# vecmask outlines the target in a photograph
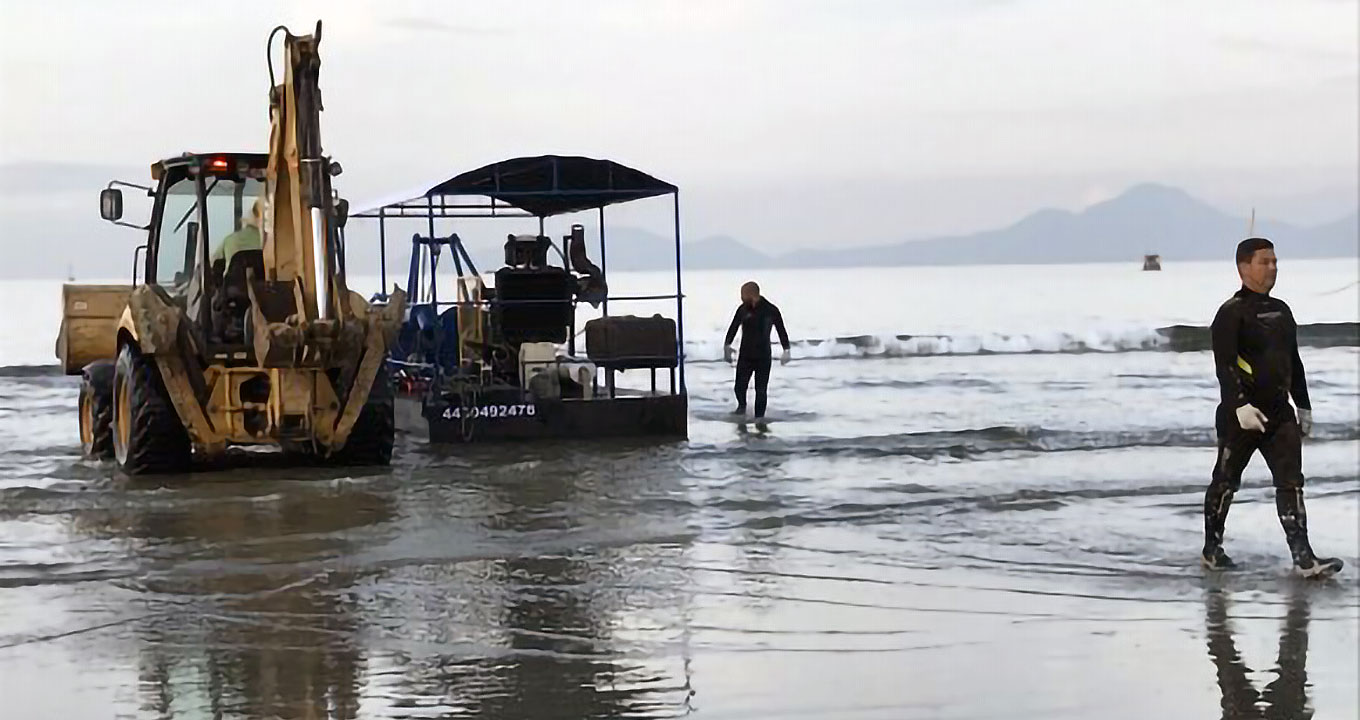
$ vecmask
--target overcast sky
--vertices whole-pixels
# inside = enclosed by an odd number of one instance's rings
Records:
[[[1226,209],[1306,222],[1329,220],[1355,207],[1360,130],[1360,5],[1356,0],[1064,0],[756,0],[569,2],[139,2],[0,2],[0,274],[64,272],[66,255],[129,258],[127,236],[98,222],[95,195],[107,178],[145,179],[150,161],[187,150],[265,149],[268,137],[265,37],[280,22],[302,34],[322,18],[323,144],[347,169],[336,185],[356,202],[510,156],[550,152],[615,158],[681,186],[687,235],[730,234],[764,250],[831,242],[857,244],[997,227],[1045,205],[1076,209],[1146,180],[1175,184]],[[27,243],[65,222],[80,229],[70,249]]]

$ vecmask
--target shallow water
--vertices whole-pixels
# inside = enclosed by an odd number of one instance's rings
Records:
[[[0,373],[0,693],[7,717],[774,718],[941,718],[1354,717],[1360,710],[1360,478],[1360,355],[1355,347],[1304,348],[1318,425],[1304,449],[1313,545],[1348,561],[1344,574],[1323,584],[1292,579],[1264,463],[1253,462],[1229,520],[1228,548],[1244,569],[1209,578],[1194,564],[1203,533],[1200,506],[1213,454],[1210,424],[1216,392],[1208,353],[1149,350],[946,355],[864,353],[847,346],[823,358],[802,345],[793,364],[773,370],[771,422],[759,425],[730,417],[730,367],[706,360],[690,364],[690,440],[661,446],[631,442],[433,449],[403,438],[392,468],[338,471],[241,462],[238,469],[137,482],[77,456],[74,382],[46,371],[10,368]],[[924,271],[903,270],[879,316],[855,325],[836,311],[783,302],[795,339],[879,332],[942,331],[899,313]],[[1013,298],[1035,281],[1085,302],[1083,314],[1117,316],[1127,299],[1103,299],[1056,270],[1037,278],[1011,277]],[[1287,298],[1303,322],[1356,321],[1302,288],[1332,289],[1330,267]],[[952,329],[974,336],[1025,333],[1020,307]],[[724,302],[694,312],[694,327],[725,326]],[[1000,279],[989,270],[954,269],[958,288]],[[726,276],[696,274],[690,292],[725,289]],[[805,277],[790,273],[763,282],[792,289]],[[1176,321],[1168,311],[1144,322],[1151,329]],[[1186,298],[1207,294],[1191,273]]]

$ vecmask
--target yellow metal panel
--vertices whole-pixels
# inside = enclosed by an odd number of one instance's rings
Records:
[[[382,334],[378,331],[376,321],[370,328],[365,354],[356,374],[343,412],[334,426],[333,448],[338,449],[346,442],[360,411],[366,403],[378,371],[385,355]]]
[[[182,360],[172,352],[155,354],[154,358],[161,375],[162,381],[181,421],[184,425],[196,447],[206,454],[217,454],[225,449],[225,439],[204,413],[195,396]]]
[[[66,374],[78,374],[86,364],[103,359],[113,360],[117,351],[116,338],[119,321],[127,305],[127,299],[132,290],[132,286],[112,285],[81,285],[65,284],[63,288],[63,314],[55,349],[55,353]]]
[[[271,369],[274,380],[270,403],[271,424],[275,427],[282,427],[283,415],[303,415],[306,428],[312,426],[312,401],[315,379],[319,372],[310,370]]]
[[[133,289],[132,285],[85,285],[63,284],[63,318],[109,318],[118,319]]]
[[[313,375],[314,383],[312,418],[314,438],[322,447],[334,448],[335,426],[335,420],[339,413],[339,401],[334,389],[328,377],[323,373],[318,372]]]

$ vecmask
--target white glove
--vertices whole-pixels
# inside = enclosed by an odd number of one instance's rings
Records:
[[[791,358],[791,354],[789,349],[785,348],[783,351],[780,359],[781,365],[785,365],[789,362]]]
[[[730,345],[724,346],[724,361],[730,364],[733,362],[734,354],[734,349]]]
[[[1259,432],[1264,432],[1267,419],[1264,413],[1250,404],[1237,408],[1236,414],[1240,427],[1245,430],[1251,430]]]
[[[1303,436],[1310,436],[1313,424],[1311,410],[1300,408],[1296,412],[1300,431]]]

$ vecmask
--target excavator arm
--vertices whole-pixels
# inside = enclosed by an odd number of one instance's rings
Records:
[[[319,85],[321,24],[319,20],[313,35],[296,36],[280,25],[269,37],[270,106],[271,132],[267,170],[265,214],[263,219],[264,279],[298,285],[301,298],[300,316],[307,320],[332,320],[344,314],[347,291],[339,264],[338,232],[330,178],[339,173],[339,166],[323,154],[320,133],[321,95]],[[283,83],[276,84],[272,53],[276,35],[283,33]]]
[[[321,370],[311,384],[314,438],[331,449],[343,446],[380,372],[404,306],[404,294],[396,292],[386,306],[372,307],[347,288],[343,268],[341,238],[331,178],[340,173],[340,166],[323,153],[319,120],[323,107],[319,85],[321,21],[312,35],[295,36],[281,25],[268,36],[271,132],[265,182],[266,201],[262,221],[264,280],[251,284],[254,355],[264,367],[307,367]],[[273,60],[275,37],[282,35],[283,78],[278,83]]]

